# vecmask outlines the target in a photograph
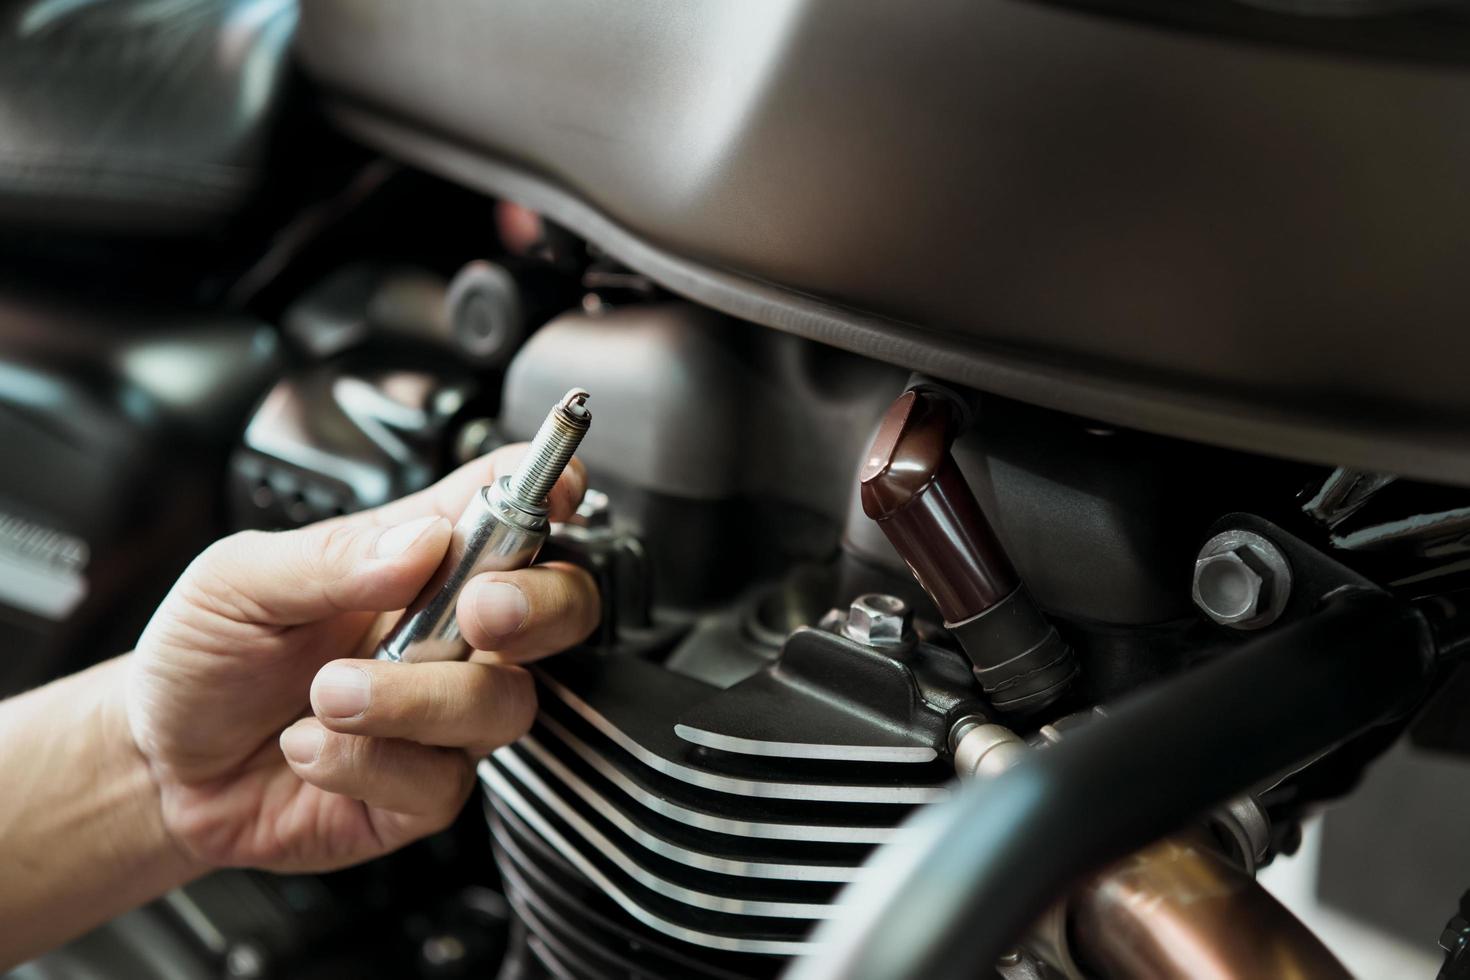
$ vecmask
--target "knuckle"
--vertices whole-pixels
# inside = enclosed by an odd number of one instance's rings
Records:
[[[384,664],[379,662],[345,661],[360,669],[365,669],[370,677],[371,693],[363,718],[371,723],[393,725],[402,721],[412,697],[405,690],[405,676],[416,665]]]
[[[253,557],[262,552],[267,532],[249,530],[237,532],[216,540],[207,546],[190,564],[183,577],[185,581],[208,582],[230,578],[243,567],[248,567]]]
[[[258,548],[259,540],[267,533],[257,530],[242,530],[214,541],[201,552],[194,564],[204,568],[214,568],[228,563],[242,555],[250,553]]]
[[[453,678],[460,672],[456,670],[436,670],[428,673],[425,683],[414,704],[414,715],[425,723],[426,727],[439,728],[452,724],[462,712],[463,689]],[[457,663],[445,666],[456,668],[464,666]]]
[[[376,737],[347,735],[341,736],[344,740],[344,770],[354,783],[360,783],[366,778],[392,772],[391,746],[388,741]]]
[[[179,581],[182,594],[190,604],[229,621],[241,623],[263,622],[269,618],[269,613],[252,595],[252,571],[261,566],[259,556],[265,552],[269,539],[268,531],[240,531],[213,542],[196,557]]]
[[[529,728],[534,718],[536,706],[534,683],[529,672],[521,668],[507,666],[499,669],[495,676],[496,695],[494,705],[496,719],[514,731],[513,737],[518,737]]]
[[[323,528],[314,541],[303,541],[306,560],[314,572],[329,576],[335,574],[355,557],[358,545],[359,535],[355,527],[348,524],[333,524]]]
[[[577,564],[558,562],[542,566],[534,584],[538,586],[531,596],[533,610],[539,619],[563,619],[569,615],[585,616],[589,610],[595,610],[599,601],[599,591],[595,579],[586,569]]]
[[[482,729],[494,723],[506,710],[507,692],[498,668],[490,665],[476,665],[478,678],[474,686],[475,728]]]
[[[536,697],[530,673],[520,668],[500,665],[484,665],[482,680],[478,686],[477,711],[474,733],[467,746],[474,753],[483,755],[519,738],[527,732],[533,723],[536,711]]]
[[[563,588],[567,593],[567,600],[569,604],[584,601],[597,595],[598,589],[595,580],[589,571],[580,565],[568,564],[562,568],[563,574],[559,577]]]
[[[387,681],[381,685],[381,708],[374,720],[385,735],[415,739],[426,730],[439,723],[445,709],[446,686],[436,670],[439,664],[404,664],[391,666],[395,669],[376,672]],[[374,707],[378,707],[380,689],[375,677]]]
[[[562,578],[564,612],[569,614],[576,625],[576,640],[584,639],[596,627],[601,615],[600,595],[596,581],[587,570],[579,566],[570,566],[569,574]]]
[[[344,608],[339,598],[344,579],[356,557],[361,537],[357,526],[349,523],[331,523],[312,529],[310,533],[303,533],[295,543],[296,564],[303,582],[327,607]]]

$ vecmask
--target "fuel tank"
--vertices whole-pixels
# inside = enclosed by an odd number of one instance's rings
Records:
[[[476,0],[428,5],[378,0],[317,0],[304,5],[300,53],[333,101],[335,118],[358,137],[424,168],[541,210],[676,292],[730,313],[1008,396],[1120,424],[1256,451],[1463,482],[1470,479],[1470,387],[1463,384],[1470,302],[1463,271],[1470,248],[1470,126],[1470,26],[1462,17],[1368,3],[1369,20],[1319,19],[1218,0],[1191,22],[1169,3],[1042,4],[1023,0],[773,0],[761,3],[541,3],[536,0]]]

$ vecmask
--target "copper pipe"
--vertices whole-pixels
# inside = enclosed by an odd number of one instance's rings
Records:
[[[1073,953],[1085,968],[1104,978],[1152,980],[1350,980],[1350,974],[1312,932],[1252,878],[1207,847],[1184,837],[1172,837],[1146,847],[1095,877],[1074,894],[1069,905]]]

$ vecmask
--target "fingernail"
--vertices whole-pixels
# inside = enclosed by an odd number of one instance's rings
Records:
[[[366,671],[353,666],[342,664],[329,664],[317,674],[311,689],[311,699],[317,711],[325,716],[337,719],[351,718],[361,714],[368,708],[371,698],[371,677]]]
[[[471,599],[476,618],[482,630],[491,638],[504,638],[518,631],[527,619],[529,612],[529,604],[523,592],[515,585],[505,582],[494,581],[475,583]]]
[[[382,533],[376,543],[374,553],[377,558],[390,558],[399,556],[409,550],[430,527],[445,519],[437,516],[427,516],[395,526]]]
[[[286,729],[280,737],[280,746],[287,759],[295,763],[303,765],[315,762],[319,755],[325,739],[325,731],[313,724],[303,725],[299,724]]]

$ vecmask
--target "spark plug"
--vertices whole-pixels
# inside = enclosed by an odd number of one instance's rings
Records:
[[[471,650],[459,631],[456,612],[461,590],[471,578],[486,571],[506,571],[531,565],[545,540],[549,529],[547,497],[590,427],[587,391],[573,388],[552,409],[531,442],[529,450],[515,473],[500,478],[477,492],[455,526],[448,552],[434,575],[377,648],[376,659],[403,662],[463,660]]]

